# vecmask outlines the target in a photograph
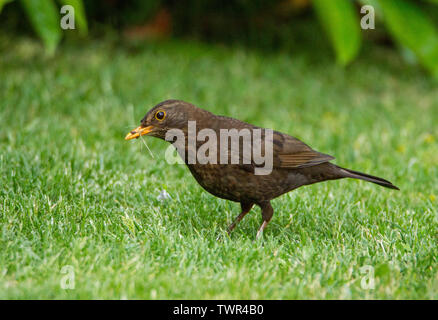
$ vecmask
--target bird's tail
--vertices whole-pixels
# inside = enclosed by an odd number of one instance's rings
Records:
[[[345,176],[345,177],[359,179],[371,182],[387,188],[395,189],[396,190],[400,190],[397,186],[393,185],[390,181],[374,176],[356,171],[344,168],[339,167]]]

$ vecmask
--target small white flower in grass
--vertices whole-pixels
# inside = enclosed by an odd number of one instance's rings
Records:
[[[157,196],[157,200],[162,201],[169,199],[171,199],[171,197],[169,193],[165,190],[163,190],[165,189],[161,190],[159,195]]]

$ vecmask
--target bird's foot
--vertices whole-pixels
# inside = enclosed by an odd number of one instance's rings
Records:
[[[268,223],[269,222],[265,220],[262,224],[258,231],[256,236],[256,240],[260,239],[263,235],[263,232],[266,227]]]

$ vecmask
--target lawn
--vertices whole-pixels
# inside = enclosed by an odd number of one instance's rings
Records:
[[[64,44],[53,58],[45,57],[39,43],[26,38],[14,39],[1,36],[0,72],[0,298],[113,299],[343,299],[438,299],[438,293],[438,124],[438,87],[419,68],[406,64],[393,49],[365,46],[361,58],[345,69],[335,66],[328,50],[263,51],[247,48],[174,41],[147,44],[123,43],[109,39],[79,43],[71,41]],[[151,154],[141,140],[125,142],[123,138],[153,105],[168,98],[184,99],[211,111],[291,134],[319,151],[334,155],[336,164],[386,178],[399,187],[401,191],[385,189],[370,183],[348,180],[326,182],[301,188],[273,201],[274,216],[261,241],[254,241],[261,220],[260,209],[254,209],[238,226],[230,237],[225,236],[225,228],[239,212],[240,205],[213,197],[199,186],[185,166],[167,164],[163,156],[168,144],[157,139],[146,138]],[[166,190],[172,199],[158,200],[161,190]],[[215,240],[222,233],[222,241]]]

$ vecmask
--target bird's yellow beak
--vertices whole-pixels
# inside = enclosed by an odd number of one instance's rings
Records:
[[[150,126],[144,127],[140,126],[130,132],[126,135],[125,140],[129,140],[140,137],[140,136],[145,135],[146,135],[154,129],[154,126]]]

